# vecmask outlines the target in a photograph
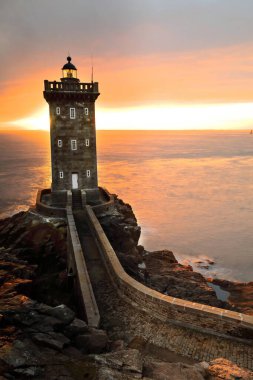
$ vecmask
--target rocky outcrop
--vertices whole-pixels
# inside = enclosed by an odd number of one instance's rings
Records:
[[[253,315],[253,282],[243,283],[219,279],[209,279],[210,281],[211,282],[219,286],[230,293],[228,300],[228,302],[236,307],[238,311],[242,312],[246,314]]]
[[[68,287],[66,272],[66,252],[67,248],[66,239],[66,223],[64,219],[48,219],[32,212],[32,211],[18,213],[11,218],[0,221],[0,259],[1,281],[0,296],[9,299],[10,305],[14,303],[15,308],[18,301],[17,293],[30,297],[51,305],[57,305],[63,303],[68,305],[74,308],[73,296],[72,291]]]
[[[128,346],[126,341],[109,339],[110,333],[100,329],[89,328],[83,320],[78,319],[73,290],[66,277],[66,223],[64,219],[44,218],[31,210],[13,216],[0,222],[0,375],[0,379],[84,379],[147,379],[175,379],[179,380],[190,379],[225,379],[235,375],[244,379],[252,379],[252,373],[238,368],[231,363],[215,361],[203,364],[191,363],[183,357],[177,358],[174,354],[163,357]],[[116,198],[114,211],[98,216],[116,252],[127,272],[138,280],[159,291],[173,296],[221,306],[203,276],[193,271],[190,266],[181,265],[169,250],[149,252],[138,244],[140,230],[131,207]]]
[[[113,212],[98,215],[99,220],[119,259],[126,272],[137,280],[154,289],[162,293],[191,301],[228,309],[236,309],[231,304],[218,300],[215,292],[208,284],[206,279],[199,272],[194,272],[191,266],[179,264],[173,253],[168,250],[150,252],[145,250],[143,246],[138,245],[140,234],[140,228],[130,205],[126,204],[115,195],[115,207]]]
[[[235,379],[242,380],[253,380],[253,372],[251,371],[246,370],[239,367],[230,361],[223,358],[219,358],[210,362],[210,363],[207,367],[206,365],[209,380],[220,380],[218,379],[227,380]]]
[[[0,221],[0,319],[0,375],[4,376],[9,379],[38,378],[45,379],[58,379],[62,376],[68,376],[71,380],[71,372],[67,367],[85,354],[90,353],[100,353],[106,350],[108,345],[108,339],[105,331],[89,328],[86,323],[76,317],[74,293],[68,282],[66,274],[66,223],[64,219],[48,219],[30,211],[20,213],[10,218]],[[61,302],[67,302],[67,306]]]

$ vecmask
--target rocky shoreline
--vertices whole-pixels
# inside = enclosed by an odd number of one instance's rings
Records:
[[[226,379],[232,374],[243,379],[253,379],[253,374],[236,366],[222,358],[209,363],[199,364],[169,352],[163,353],[156,348],[143,352],[141,343],[130,345],[122,340],[110,340],[105,330],[89,328],[79,317],[72,286],[66,274],[66,223],[64,219],[40,217],[32,207],[29,211],[19,213],[11,217],[0,221],[0,321],[1,325],[0,340],[0,379],[130,379],[138,378],[149,379]],[[252,290],[253,282],[245,285],[219,280],[213,281],[231,293],[228,303],[218,300],[213,289],[208,284],[208,280],[188,266],[178,263],[172,252],[167,250],[150,252],[138,244],[140,229],[130,205],[126,204],[115,196],[115,209],[111,212],[99,215],[99,219],[126,272],[148,286],[171,296],[253,314]]]
[[[138,244],[139,237],[141,232],[131,206],[125,203],[115,196],[115,203],[116,209],[113,214],[104,214],[99,216],[99,220],[119,259],[126,272],[137,280],[158,291],[165,294],[195,302],[206,304],[217,307],[242,312],[253,316],[253,282],[246,283],[242,283],[218,279],[205,278],[201,273],[193,270],[192,266],[179,263],[172,252],[168,250],[149,252],[142,246]],[[214,290],[208,283],[212,283],[219,286],[224,290],[230,293],[229,299],[225,302],[218,299]]]

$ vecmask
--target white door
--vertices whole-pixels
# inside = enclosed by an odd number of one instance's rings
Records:
[[[78,174],[76,173],[72,173],[72,189],[78,189]]]

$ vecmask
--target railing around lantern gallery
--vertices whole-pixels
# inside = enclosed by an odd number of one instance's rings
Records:
[[[69,92],[72,91],[85,92],[83,93],[89,92],[98,93],[98,82],[85,83],[77,82],[59,82],[53,81],[51,82],[45,79],[44,83],[45,87],[45,91],[52,92],[58,91],[60,92],[65,91]]]

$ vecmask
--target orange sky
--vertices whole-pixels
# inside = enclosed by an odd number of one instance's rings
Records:
[[[7,63],[5,77],[2,71],[0,94],[1,111],[0,116],[0,125],[1,129],[12,128],[10,122],[30,117],[35,114],[46,113],[46,103],[43,98],[43,79],[59,80],[62,66],[65,62],[66,50],[71,48],[72,60],[78,70],[78,76],[81,81],[90,81],[91,62],[90,53],[93,52],[95,80],[99,82],[101,95],[97,102],[97,112],[118,111],[122,115],[130,112],[129,121],[132,107],[144,110],[171,107],[202,107],[206,105],[219,106],[223,104],[231,105],[238,104],[251,104],[253,97],[253,40],[248,39],[246,34],[248,26],[244,19],[247,9],[242,9],[240,29],[236,34],[224,9],[220,9],[220,21],[214,8],[206,8],[199,4],[199,0],[188,0],[192,7],[188,9],[188,15],[192,18],[191,23],[187,19],[183,6],[184,1],[180,0],[178,7],[174,6],[173,10],[178,18],[179,27],[167,24],[162,12],[154,15],[155,0],[146,0],[150,7],[143,14],[133,17],[133,11],[138,12],[137,4],[124,10],[130,19],[124,22],[123,17],[120,24],[101,13],[97,15],[97,25],[103,29],[104,34],[94,33],[86,44],[75,39],[83,31],[73,30],[74,44],[70,36],[67,37],[67,48],[63,50],[64,43],[57,34],[49,38],[43,24],[32,22],[32,15],[28,15],[24,10],[20,23],[21,37],[17,36],[17,25],[9,22],[6,28],[7,32],[0,35],[0,42],[8,53],[4,57]],[[198,23],[197,10],[208,20],[208,12],[214,11],[209,18],[216,17],[217,26],[210,24],[209,28],[203,22],[196,28],[193,22]],[[249,127],[253,122],[253,108],[252,110],[252,121],[249,115],[242,114],[242,125],[236,124],[236,127]],[[36,42],[41,41],[41,49],[27,38],[32,27]],[[170,11],[165,0],[157,0],[162,10]],[[5,4],[7,14],[16,9]],[[23,38],[21,45],[14,45],[15,39]],[[41,9],[45,13],[49,4],[47,0]],[[224,117],[221,128],[232,119]],[[102,18],[108,23],[103,27],[98,22]],[[101,117],[100,128],[109,128],[109,124],[103,125]],[[82,6],[81,2],[75,0],[77,8]],[[214,28],[220,28],[220,39]],[[236,9],[234,5],[233,14],[236,23]],[[122,9],[118,6],[116,10],[119,16]],[[58,26],[51,25],[49,20],[48,29]],[[29,2],[32,8],[31,0],[26,0],[24,7]],[[225,33],[231,27],[231,35]],[[89,7],[90,15],[95,10]],[[118,129],[123,128],[118,120]],[[214,124],[218,128],[219,120]],[[145,128],[144,121],[140,128]],[[55,49],[51,50],[54,42]],[[165,45],[169,39],[169,46]],[[30,37],[33,42],[32,33]],[[229,128],[228,124],[224,127]]]

